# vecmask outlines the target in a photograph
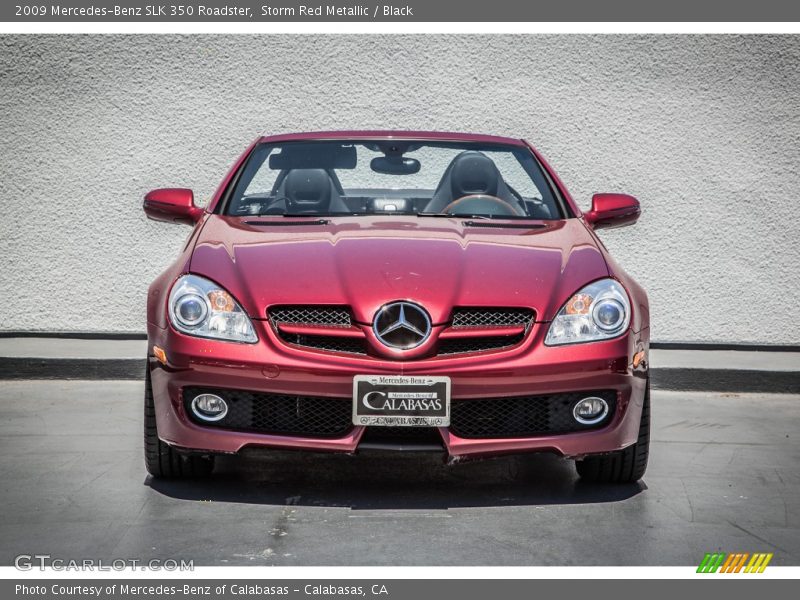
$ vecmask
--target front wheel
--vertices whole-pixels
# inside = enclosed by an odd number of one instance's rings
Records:
[[[157,428],[154,401],[151,383],[149,364],[146,369],[144,404],[144,442],[145,464],[148,473],[156,478],[196,478],[210,475],[214,465],[214,457],[183,455],[159,439]]]
[[[633,483],[642,478],[646,470],[648,461],[650,437],[650,386],[648,381],[645,392],[640,423],[639,434],[636,443],[622,450],[608,454],[597,456],[590,456],[576,462],[576,469],[582,480],[589,482],[608,483]]]

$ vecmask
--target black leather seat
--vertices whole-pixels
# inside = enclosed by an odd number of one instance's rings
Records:
[[[455,157],[445,171],[437,187],[431,200],[425,207],[424,212],[440,213],[453,202],[465,196],[476,195],[490,195],[505,201],[517,212],[521,212],[518,202],[508,188],[494,162],[484,154],[478,151],[464,151]]]
[[[282,183],[280,195],[285,198],[285,212],[292,214],[312,214],[345,213],[350,211],[336,189],[327,172],[323,169],[292,169],[285,177]]]

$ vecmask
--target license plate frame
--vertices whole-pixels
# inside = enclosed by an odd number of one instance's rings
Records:
[[[451,383],[450,377],[419,375],[410,376],[390,375],[356,375],[353,380],[352,421],[354,425],[396,427],[446,427],[450,425]]]

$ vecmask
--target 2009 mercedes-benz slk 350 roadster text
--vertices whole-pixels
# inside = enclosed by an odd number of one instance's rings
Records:
[[[637,200],[624,194],[595,194],[590,212],[581,212],[555,173],[526,141],[492,136],[425,132],[326,132],[260,137],[237,160],[206,208],[196,206],[190,189],[158,189],[146,195],[143,208],[151,219],[190,224],[194,228],[179,258],[150,286],[147,306],[149,351],[145,399],[145,458],[148,471],[159,478],[210,474],[215,455],[254,447],[355,453],[365,449],[441,451],[449,460],[538,451],[553,452],[575,460],[580,476],[591,481],[628,482],[640,479],[646,469],[649,441],[649,312],[646,292],[611,259],[594,230],[633,224],[641,214]]]

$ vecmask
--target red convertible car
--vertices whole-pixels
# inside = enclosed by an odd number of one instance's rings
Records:
[[[217,454],[234,454],[251,447],[356,453],[371,449],[440,452],[450,461],[503,454],[548,451],[575,460],[579,475],[588,481],[631,482],[643,477],[649,447],[649,313],[646,293],[609,256],[595,230],[634,224],[641,212],[636,198],[621,194],[595,194],[590,212],[582,212],[544,159],[523,139],[447,133],[372,131],[309,133],[260,137],[238,159],[205,209],[196,206],[189,189],[158,189],[146,195],[143,208],[150,219],[188,224],[194,228],[177,260],[150,286],[147,307],[149,349],[145,401],[145,461],[154,477],[191,477],[210,474]]]

